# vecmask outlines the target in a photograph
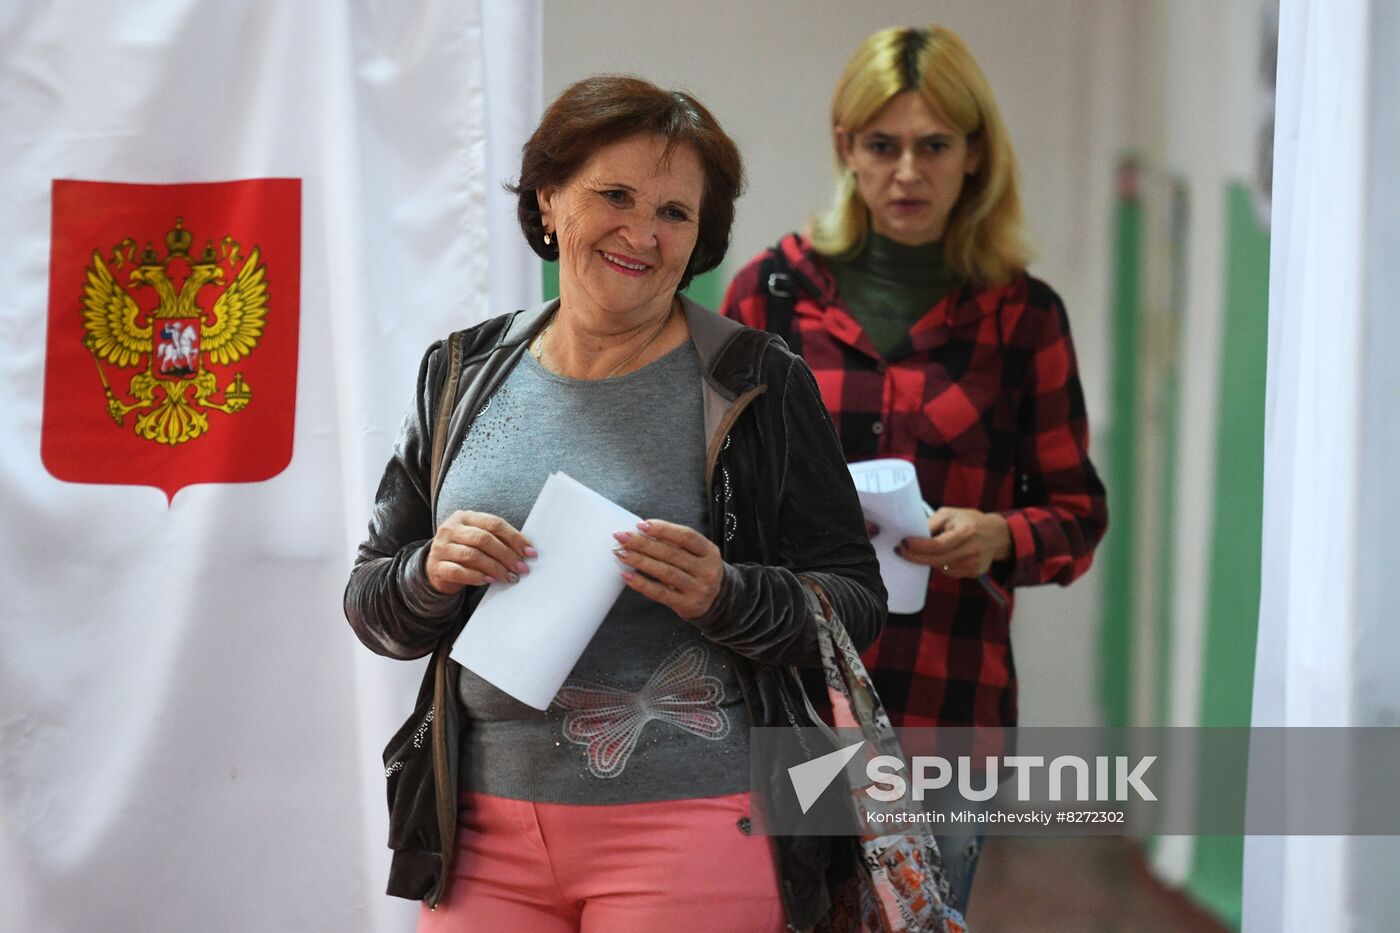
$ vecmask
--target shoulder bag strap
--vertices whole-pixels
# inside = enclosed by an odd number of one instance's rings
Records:
[[[442,861],[441,874],[433,897],[440,897],[446,886],[455,852],[456,789],[446,778],[452,773],[447,754],[447,665],[450,650],[461,627],[460,623],[453,626],[446,632],[434,651],[429,669],[433,684],[433,705],[430,710],[433,787]],[[451,418],[457,402],[459,377],[461,372],[463,332],[457,331],[450,335],[445,348],[448,355],[447,377],[439,393],[433,431],[429,494],[430,502],[435,505]]]
[[[790,333],[792,317],[796,299],[796,281],[779,240],[760,265],[760,280],[767,293],[765,330],[779,336],[791,345]]]
[[[433,433],[429,491],[430,499],[435,503],[450,422],[457,400],[458,385],[462,364],[461,355],[462,331],[456,331],[450,335],[446,345],[449,363],[447,376],[438,397]]]

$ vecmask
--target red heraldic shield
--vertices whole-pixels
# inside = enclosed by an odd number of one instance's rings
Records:
[[[228,182],[160,185],[54,180],[47,350],[41,449],[43,463],[54,477],[70,482],[145,485],[161,488],[170,501],[182,487],[199,483],[258,482],[276,476],[290,463],[294,430],[299,327],[300,179],[252,179]]]

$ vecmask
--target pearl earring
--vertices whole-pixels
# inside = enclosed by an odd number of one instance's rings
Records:
[[[549,232],[545,232],[543,236],[543,241],[546,246],[551,245],[551,235]]]

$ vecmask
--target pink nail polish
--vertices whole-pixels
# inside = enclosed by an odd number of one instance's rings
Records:
[[[529,558],[534,558],[538,556],[538,553],[535,548],[531,546],[527,546],[524,550],[525,556]]]
[[[638,529],[639,529],[645,533],[649,533],[651,530],[651,523],[648,521],[643,521],[637,524]]]
[[[623,532],[615,532],[613,535],[614,539],[621,543],[626,543],[630,536],[629,533]]]

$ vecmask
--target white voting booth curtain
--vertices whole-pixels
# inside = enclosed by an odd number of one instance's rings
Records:
[[[538,272],[499,185],[518,171],[518,148],[539,114],[539,3],[491,0],[89,3],[31,0],[0,8],[0,334],[0,932],[37,933],[108,931],[399,931],[412,929],[417,906],[383,896],[388,860],[380,748],[411,707],[421,667],[376,658],[356,642],[340,611],[343,584],[427,343],[453,329],[538,299]],[[166,272],[178,284],[218,265],[221,278],[195,291],[195,308],[150,283]]]
[[[1394,94],[1400,80],[1400,8],[1382,1],[1284,0],[1280,10],[1266,420],[1262,587],[1253,716],[1255,726],[1396,726],[1400,721],[1400,607],[1395,580],[1400,553],[1393,524],[1400,512],[1396,480],[1400,467],[1400,329],[1395,300],[1400,284],[1394,249],[1400,238],[1400,181],[1395,154],[1400,144],[1400,109]],[[1400,845],[1391,837],[1258,837],[1245,841],[1244,928],[1248,930],[1400,930],[1400,891],[1393,880]],[[1350,777],[1339,768],[1340,794]]]

